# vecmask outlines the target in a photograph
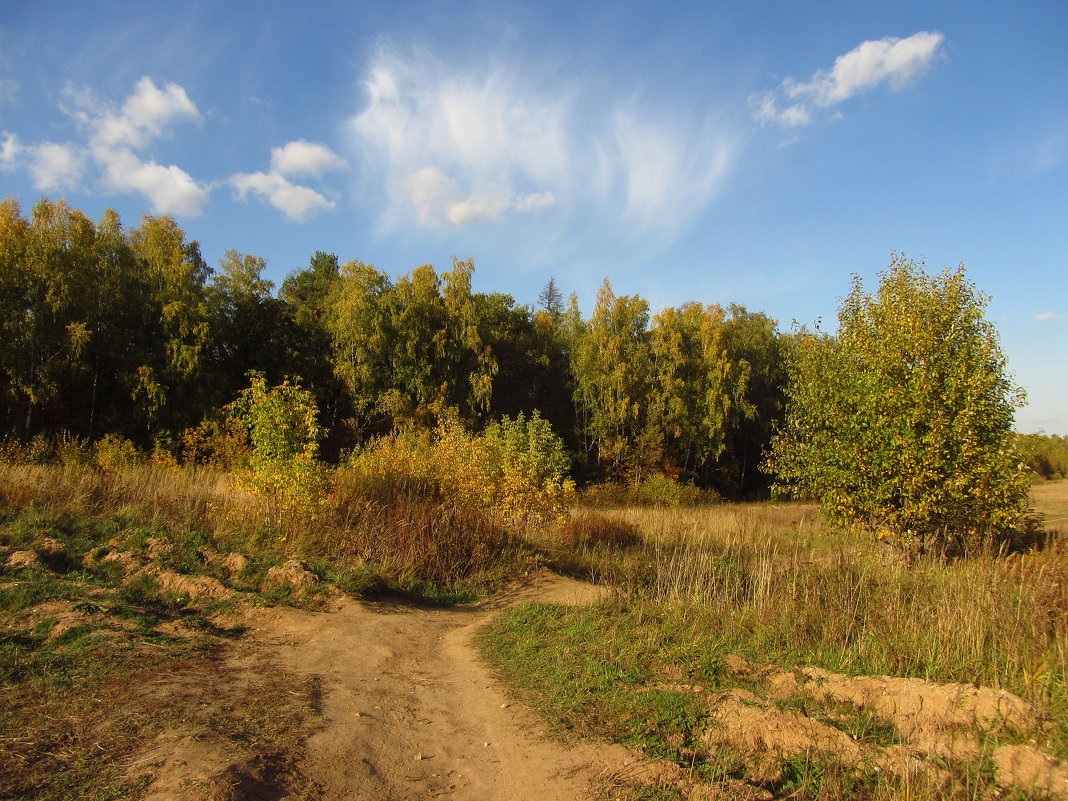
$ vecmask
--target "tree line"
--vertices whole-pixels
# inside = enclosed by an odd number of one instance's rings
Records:
[[[733,496],[760,495],[771,483],[759,464],[784,409],[785,355],[791,341],[767,315],[735,305],[688,303],[652,314],[648,301],[636,295],[617,295],[606,279],[589,317],[550,279],[536,304],[521,304],[508,294],[472,290],[473,261],[455,260],[447,272],[425,265],[400,276],[320,250],[276,287],[263,277],[264,259],[228,250],[214,269],[171,216],[146,216],[131,230],[110,209],[96,222],[61,200],[42,199],[25,217],[15,199],[0,202],[0,424],[8,436],[65,435],[94,438],[117,433],[147,447],[177,448],[183,431],[214,418],[247,387],[253,370],[274,385],[290,378],[313,392],[324,432],[322,454],[333,459],[390,431],[432,427],[449,417],[477,431],[504,417],[539,412],[565,441],[578,479],[639,481],[661,473]]]

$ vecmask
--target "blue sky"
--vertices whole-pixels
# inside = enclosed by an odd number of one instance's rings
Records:
[[[447,270],[453,256],[476,259],[476,287],[532,303],[550,275],[588,309],[604,276],[620,294],[641,294],[656,308],[688,301],[739,303],[789,324],[831,321],[855,271],[872,286],[895,250],[935,268],[966,262],[971,280],[986,294],[1014,375],[1031,401],[1017,416],[1019,430],[1068,434],[1068,375],[1064,345],[1068,321],[1068,7],[1062,0],[1029,3],[683,2],[318,2],[70,3],[13,0],[0,19],[0,194],[17,196],[27,213],[39,196],[63,197],[95,218],[111,206],[133,227],[143,213],[174,214],[213,265],[228,248],[264,257],[277,284],[320,249],[400,274],[426,262]]]

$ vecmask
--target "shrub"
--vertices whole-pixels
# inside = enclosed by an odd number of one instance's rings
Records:
[[[106,471],[115,471],[144,463],[145,457],[130,440],[115,434],[107,434],[94,445],[94,460],[97,466]]]
[[[488,426],[481,436],[469,437],[454,423],[443,428],[439,436],[440,446],[460,470],[454,485],[456,492],[481,508],[493,510],[495,514],[513,526],[542,523],[563,516],[573,498],[574,487],[567,474],[569,460],[562,441],[553,431],[551,425],[536,412],[528,419],[521,413],[514,419],[507,417]]]
[[[414,493],[460,507],[478,510],[488,514],[510,529],[539,524],[563,516],[573,498],[575,486],[566,476],[567,456],[562,442],[548,423],[536,412],[529,420],[522,415],[492,424],[480,435],[471,434],[456,419],[446,419],[433,434],[408,432],[378,439],[351,457],[347,468],[366,491],[384,500]]]
[[[55,451],[53,447],[43,435],[39,434],[27,442],[21,441],[15,437],[7,436],[0,444],[0,463],[11,464],[44,464],[53,460]]]
[[[818,499],[825,513],[834,523],[857,526],[896,541],[915,552],[968,552],[995,545],[1019,520],[1026,504],[1028,478],[1012,442],[1013,411],[1023,394],[1009,382],[995,327],[983,316],[987,299],[965,280],[963,267],[932,277],[921,266],[895,255],[874,296],[865,293],[858,277],[839,310],[839,331],[837,337],[801,330],[795,337],[787,393],[789,401],[785,428],[775,437],[768,469],[776,475],[780,490]]]
[[[251,375],[250,384],[227,409],[249,432],[252,449],[246,460],[246,466],[236,473],[243,486],[266,501],[268,524],[280,531],[285,531],[290,517],[313,518],[318,513],[327,488],[325,468],[317,459],[318,439],[322,432],[317,421],[318,412],[312,393],[288,381],[268,389],[264,375],[256,373]]]
[[[182,461],[187,464],[217,467],[224,470],[231,470],[246,461],[250,453],[249,435],[241,420],[231,416],[221,418],[213,417],[204,419],[198,426],[186,429],[182,435],[180,448]]]

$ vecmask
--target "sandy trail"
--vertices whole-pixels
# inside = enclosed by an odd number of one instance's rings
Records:
[[[503,689],[478,658],[473,642],[474,633],[501,609],[522,600],[537,599],[577,603],[592,601],[599,589],[543,572],[521,587],[477,606],[439,610],[341,600],[334,611],[317,613],[277,607],[257,613],[251,637],[273,653],[284,670],[320,678],[322,728],[308,740],[304,758],[297,766],[303,797],[357,801],[375,801],[436,798],[474,801],[589,798],[590,788],[634,758],[622,747],[565,746],[545,739],[531,712],[510,703]]]

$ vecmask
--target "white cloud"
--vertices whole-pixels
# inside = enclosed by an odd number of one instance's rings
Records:
[[[209,193],[207,188],[193,179],[188,173],[174,165],[164,166],[151,161],[144,161],[131,151],[118,149],[113,151],[96,151],[94,155],[103,171],[101,183],[107,189],[119,192],[136,191],[144,195],[151,203],[153,212],[157,214],[198,215],[207,201]]]
[[[478,71],[456,69],[420,51],[397,55],[382,50],[366,69],[364,108],[349,121],[351,143],[362,164],[360,175],[369,203],[379,203],[385,194],[384,224],[399,226],[411,221],[426,227],[450,227],[520,215],[538,214],[553,206],[567,208],[572,225],[594,216],[620,231],[636,235],[651,231],[671,235],[703,212],[719,187],[733,151],[728,135],[705,121],[691,122],[675,108],[644,104],[637,98],[616,99],[583,77],[572,76],[564,88],[556,76],[539,76],[538,71],[499,60]]]
[[[1045,312],[1041,313],[1034,314],[1034,320],[1041,322],[1063,319],[1064,315],[1051,312]]]
[[[182,86],[168,82],[161,90],[150,77],[145,76],[139,80],[120,108],[99,100],[88,90],[76,91],[68,87],[67,94],[71,105],[64,110],[85,128],[92,147],[100,149],[119,149],[142,150],[155,139],[167,134],[174,124],[184,121],[200,122],[202,117]]]
[[[150,201],[154,213],[194,216],[200,213],[209,196],[208,186],[193,179],[186,171],[175,165],[162,165],[139,154],[155,140],[168,135],[175,124],[185,121],[200,122],[202,117],[182,86],[168,82],[161,88],[148,76],[141,78],[119,108],[99,100],[90,91],[67,89],[69,104],[63,110],[77,122],[86,138],[88,156],[101,171],[100,185],[108,191],[141,193]],[[37,169],[47,178],[50,164],[54,174],[68,179],[73,175],[75,150],[70,150],[67,173],[57,172],[63,165],[63,154],[53,149],[48,154],[50,160],[38,160]]]
[[[521,212],[528,212],[554,205],[556,201],[551,192],[523,194],[517,195],[493,184],[487,186],[482,189],[465,195],[457,182],[435,167],[424,167],[400,178],[397,183],[415,211],[417,223],[426,227],[459,226],[496,218],[505,210],[512,209]]]
[[[85,168],[85,149],[75,145],[48,142],[27,146],[22,145],[15,134],[5,133],[0,143],[0,170],[10,171],[18,167],[25,167],[30,174],[35,188],[41,190],[67,190],[77,188]]]
[[[879,40],[865,41],[849,52],[838,57],[832,69],[817,71],[807,82],[787,77],[776,91],[755,94],[749,98],[754,118],[764,124],[775,124],[786,128],[811,124],[814,110],[833,107],[861,93],[885,83],[893,92],[907,87],[927,72],[940,50],[944,37],[942,33],[922,31],[904,39],[889,37]]]
[[[349,166],[346,162],[326,146],[301,140],[294,140],[280,147],[271,148],[270,172],[240,173],[232,175],[228,181],[240,199],[245,200],[250,194],[282,211],[289,219],[302,223],[315,213],[335,209],[337,204],[314,189],[291,182],[286,175],[304,175],[316,177],[327,171],[345,169]]]
[[[229,180],[240,198],[245,199],[250,193],[269,203],[284,213],[293,220],[301,223],[314,213],[335,208],[336,204],[310,188],[294,184],[278,173],[255,172],[234,174]]]
[[[16,166],[20,156],[24,150],[23,146],[19,144],[17,136],[14,134],[5,132],[2,140],[0,140],[0,169],[12,171]]]
[[[342,158],[323,145],[300,140],[296,140],[271,150],[271,171],[283,175],[307,175],[317,177],[327,171],[347,168],[347,164]]]
[[[35,188],[41,190],[69,190],[77,187],[85,168],[85,155],[83,149],[70,144],[46,142],[25,149],[30,155],[28,167]]]

